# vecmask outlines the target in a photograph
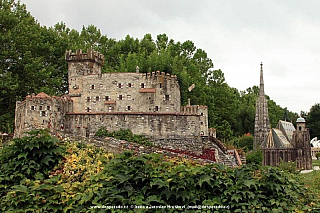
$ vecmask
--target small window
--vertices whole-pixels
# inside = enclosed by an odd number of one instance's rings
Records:
[[[96,101],[100,101],[100,96],[96,96]]]
[[[87,112],[90,112],[91,110],[88,106],[86,109]]]
[[[123,96],[121,95],[119,95],[118,98],[119,100],[123,100]]]
[[[201,122],[199,123],[202,125],[205,123]]]
[[[127,110],[132,110],[132,107],[131,106],[127,106]]]
[[[58,106],[57,111],[60,112],[60,108]]]
[[[39,106],[39,110],[42,110],[42,106]]]
[[[128,83],[128,87],[133,87],[133,84],[132,83]]]
[[[201,116],[204,116],[204,113],[201,113]]]
[[[49,106],[47,106],[47,110],[51,110],[51,107]]]
[[[165,95],[165,101],[169,101],[170,96],[169,95]]]
[[[95,89],[95,85],[91,85],[91,89]]]
[[[155,111],[159,111],[159,106],[155,106]]]
[[[109,96],[105,96],[105,101],[109,101],[110,99],[110,97]]]
[[[35,106],[31,106],[31,110],[35,110]]]
[[[141,83],[141,88],[145,88],[145,84],[143,83]]]
[[[160,88],[162,88],[162,84],[160,82],[159,87]]]
[[[41,111],[41,116],[46,116],[46,112],[45,111]]]
[[[92,98],[88,97],[87,98],[87,102],[90,102],[90,99]]]
[[[122,84],[120,83],[118,83],[118,88],[122,88]]]

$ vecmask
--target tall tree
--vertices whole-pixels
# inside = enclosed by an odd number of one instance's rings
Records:
[[[320,135],[320,103],[317,103],[311,107],[310,111],[307,116],[306,119],[306,125],[309,129],[310,130],[310,134],[311,138],[318,137],[319,139]]]

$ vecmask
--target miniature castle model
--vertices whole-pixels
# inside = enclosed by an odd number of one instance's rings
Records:
[[[75,52],[66,51],[66,60],[68,63],[68,79],[69,85],[68,94],[60,97],[50,96],[44,93],[40,93],[36,95],[28,95],[24,101],[16,103],[15,122],[15,128],[14,137],[21,137],[24,133],[33,129],[42,128],[48,128],[52,133],[67,136],[71,136],[92,137],[100,127],[104,127],[110,131],[117,131],[121,129],[129,129],[135,134],[140,134],[160,139],[163,138],[199,138],[202,136],[208,136],[208,119],[207,106],[193,105],[181,106],[180,99],[180,90],[177,77],[163,72],[139,73],[138,67],[136,73],[102,73],[101,70],[104,63],[104,56],[96,51],[88,50],[86,54],[79,50]]]
[[[263,71],[261,62],[260,79],[260,87],[259,96],[257,100],[255,123],[254,140],[254,149],[261,149],[263,154],[263,165],[277,166],[282,161],[286,162],[295,161],[298,169],[312,169],[311,149],[309,129],[305,125],[305,120],[301,117],[297,119],[297,130],[291,122],[283,121],[280,120],[275,128],[270,128],[267,103],[264,92]]]

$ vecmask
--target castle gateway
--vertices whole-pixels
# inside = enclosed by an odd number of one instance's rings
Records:
[[[28,95],[24,101],[16,103],[15,122],[15,128],[14,137],[21,137],[24,133],[33,129],[46,128],[56,135],[89,137],[93,136],[100,127],[104,127],[110,131],[116,131],[122,129],[129,129],[135,134],[140,134],[159,139],[164,138],[200,138],[200,136],[208,136],[208,121],[207,106],[193,105],[181,106],[180,97],[180,89],[176,76],[163,72],[139,73],[138,69],[135,73],[102,73],[101,70],[104,63],[104,56],[96,51],[88,50],[86,54],[79,50],[76,52],[66,51],[66,60],[68,63],[68,69],[69,93],[60,97],[50,96],[44,93],[40,93],[36,95]]]

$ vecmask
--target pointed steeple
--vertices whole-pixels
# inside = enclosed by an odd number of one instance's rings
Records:
[[[263,73],[263,65],[261,61],[260,67],[261,65],[260,72],[260,83],[259,96],[265,96],[264,90],[264,86]]]
[[[255,150],[260,148],[261,143],[266,139],[270,130],[270,125],[268,113],[268,108],[267,101],[265,97],[264,89],[263,70],[262,65],[263,67],[262,61],[260,65],[261,66],[260,71],[260,82],[259,97],[257,97],[256,106],[256,110],[254,134],[254,148]]]

